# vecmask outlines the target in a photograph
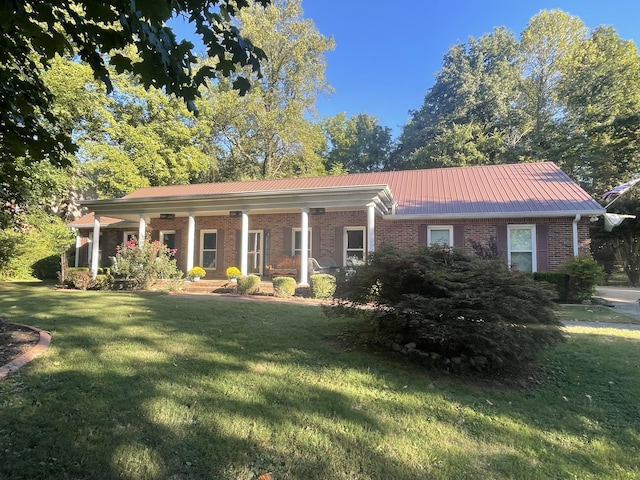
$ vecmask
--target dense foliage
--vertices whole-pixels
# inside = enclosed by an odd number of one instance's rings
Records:
[[[272,282],[275,296],[284,298],[291,297],[295,294],[296,286],[296,280],[291,277],[275,277]]]
[[[56,274],[61,268],[61,255],[68,250],[75,240],[73,234],[59,218],[49,216],[41,211],[36,211],[17,217],[15,226],[0,230],[0,278],[25,279],[35,275],[39,278],[56,278]]]
[[[536,283],[528,276],[509,270],[500,260],[483,260],[460,251],[433,247],[423,247],[412,250],[403,250],[387,245],[379,248],[371,255],[368,263],[357,268],[340,279],[336,296],[344,300],[335,308],[348,314],[368,316],[376,327],[373,341],[396,350],[405,350],[411,358],[430,365],[449,368],[452,363],[460,362],[478,370],[500,371],[517,369],[535,360],[544,347],[562,339],[560,324],[553,311],[553,293]]]
[[[316,114],[315,107],[317,96],[331,91],[325,77],[326,61],[325,53],[334,47],[333,40],[322,35],[310,19],[303,18],[301,0],[275,0],[267,8],[255,7],[244,9],[239,16],[242,34],[261,47],[268,57],[262,61],[261,79],[256,79],[249,94],[241,96],[224,82],[220,82],[206,91],[198,105],[203,119],[209,129],[211,142],[222,147],[216,152],[218,166],[212,180],[235,180],[320,175],[326,173],[321,155],[325,144],[321,127],[310,119]]]
[[[237,278],[237,293],[244,295],[251,295],[259,293],[260,289],[260,277],[251,273],[250,275],[242,275]]]
[[[604,274],[603,270],[591,256],[580,256],[566,262],[562,269],[569,275],[569,299],[572,301],[578,301],[590,299],[595,292],[595,288],[604,278]]]
[[[0,84],[4,88],[0,100],[0,124],[4,126],[0,134],[0,200],[20,202],[21,182],[27,174],[15,161],[24,157],[28,163],[45,160],[57,165],[69,165],[68,153],[74,150],[70,132],[63,127],[52,110],[53,95],[42,80],[41,73],[49,68],[49,61],[58,56],[76,56],[90,66],[95,76],[105,83],[109,93],[113,90],[107,63],[111,64],[120,72],[127,71],[138,75],[145,87],[155,86],[184,99],[191,109],[195,109],[194,101],[207,79],[228,76],[240,67],[246,66],[253,71],[259,71],[259,61],[265,54],[242,37],[234,21],[241,8],[249,6],[249,0],[136,1],[118,0],[107,2],[56,0],[45,2],[26,0],[0,3]],[[192,68],[197,58],[192,52],[194,45],[186,41],[179,42],[166,20],[183,15],[193,23],[213,62],[196,69]],[[246,92],[249,85],[246,75],[235,76],[234,87]],[[135,47],[139,56],[133,59],[124,52],[125,47]],[[254,0],[265,7],[270,0]]]
[[[590,32],[581,19],[560,10],[543,11],[533,17],[517,39],[515,34],[503,28],[452,46],[444,56],[442,69],[437,73],[435,83],[427,92],[422,106],[413,112],[400,137],[399,154],[394,158],[393,169],[457,166],[542,161],[553,161],[591,193],[599,194],[612,186],[627,180],[640,169],[640,154],[638,136],[640,129],[640,58],[634,42],[621,39],[612,27],[599,27]]]
[[[628,218],[610,231],[606,231],[604,227],[604,220],[600,219],[591,225],[592,249],[595,258],[608,275],[613,274],[616,263],[621,266],[629,281],[632,286],[640,286],[640,188],[636,185],[632,190],[616,200],[607,210],[612,213],[636,215],[636,218]]]
[[[136,288],[147,289],[153,286],[158,280],[165,279],[174,280],[182,277],[182,272],[178,269],[174,256],[176,251],[170,249],[158,241],[152,241],[148,235],[142,244],[134,237],[117,247],[116,262],[114,269],[116,274],[134,282]]]
[[[333,298],[336,288],[336,276],[329,274],[316,274],[310,276],[310,292],[313,298],[320,299]]]

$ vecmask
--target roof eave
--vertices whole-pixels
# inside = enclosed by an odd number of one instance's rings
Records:
[[[494,212],[472,213],[425,214],[386,214],[382,216],[386,220],[442,220],[449,219],[453,220],[474,219],[509,218],[550,218],[575,217],[580,214],[582,217],[599,216],[605,214],[605,208],[596,210],[580,210],[550,211],[518,212]]]
[[[296,207],[301,208],[323,207],[328,208],[340,208],[361,207],[373,203],[381,215],[391,211],[395,200],[387,184],[376,185],[338,187],[315,189],[301,189],[278,191],[244,192],[228,194],[178,196],[174,197],[154,197],[126,198],[84,201],[81,204],[97,214],[118,216],[127,213],[151,214],[176,211],[197,213],[206,212],[221,212],[233,210],[265,211]]]

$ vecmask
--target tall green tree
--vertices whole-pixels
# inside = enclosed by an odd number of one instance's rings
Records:
[[[93,73],[105,83],[108,92],[113,90],[108,63],[116,67],[118,72],[128,71],[140,76],[142,86],[160,88],[185,100],[192,109],[202,87],[208,79],[228,76],[240,67],[248,66],[250,71],[259,72],[259,59],[264,58],[264,52],[242,37],[234,21],[241,9],[255,2],[266,6],[270,0],[168,0],[146,1],[113,0],[107,3],[88,0],[25,0],[0,2],[0,152],[0,205],[20,203],[24,189],[20,185],[28,173],[20,166],[45,161],[58,165],[69,165],[68,153],[74,150],[72,138],[51,109],[53,97],[42,78],[42,73],[49,68],[51,59],[58,55],[77,56],[91,67]],[[178,43],[173,32],[166,24],[167,20],[182,15],[190,20],[207,48],[207,53],[214,61],[194,70],[193,44],[185,41]],[[246,74],[235,75],[234,86],[243,91],[248,90],[249,82]],[[128,46],[136,46],[139,54],[136,58],[129,57],[121,50]]]
[[[331,171],[346,171],[352,173],[359,173],[380,171],[388,167],[394,148],[394,144],[390,128],[379,125],[379,119],[364,112],[348,118],[343,112],[333,117],[326,118],[322,123],[324,131],[329,143],[327,158],[327,168]]]
[[[120,197],[140,187],[190,183],[196,180],[208,169],[210,148],[199,120],[188,111],[184,102],[153,87],[145,89],[134,75],[110,73],[115,92],[110,96],[103,95],[92,77],[90,68],[85,64],[58,57],[44,76],[45,82],[56,97],[52,109],[78,145],[74,166],[76,173],[73,187],[99,197]]]
[[[560,137],[555,157],[562,168],[578,180],[589,190],[597,195],[615,184],[627,181],[634,174],[640,172],[640,58],[634,42],[621,39],[612,27],[599,27],[592,32],[590,36],[575,53],[566,69],[566,75],[559,85],[559,97],[565,106]]]
[[[326,145],[321,126],[312,120],[318,95],[329,92],[330,88],[325,78],[326,60],[325,54],[334,47],[333,40],[325,37],[316,29],[312,21],[304,18],[300,0],[277,0],[265,9],[255,7],[243,9],[240,15],[242,33],[255,44],[259,44],[268,57],[262,64],[262,78],[256,80],[251,91],[243,97],[222,81],[217,89],[208,89],[199,105],[203,118],[209,123],[212,142],[223,145],[219,159],[219,179],[245,179],[313,175],[324,173],[323,159],[320,154]]]
[[[400,139],[400,155],[394,168],[421,168],[506,162],[505,152],[518,146],[522,133],[519,129],[520,123],[513,106],[518,100],[518,86],[519,75],[515,36],[502,27],[477,39],[471,37],[467,44],[459,43],[450,48],[443,60],[443,68],[436,76],[435,84],[427,93],[421,108],[411,113],[411,119],[403,129]]]
[[[522,128],[528,135],[526,158],[530,160],[549,160],[550,140],[554,135],[554,131],[557,122],[562,120],[564,113],[564,105],[559,97],[560,85],[563,80],[570,81],[567,77],[568,67],[586,40],[589,30],[579,18],[557,10],[544,10],[532,18],[521,35],[518,47],[522,70],[521,79],[522,110],[526,116]]]

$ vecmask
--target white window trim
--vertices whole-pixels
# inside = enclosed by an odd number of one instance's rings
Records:
[[[217,270],[219,262],[219,259],[217,253],[218,248],[217,247],[218,240],[217,229],[204,229],[200,231],[199,257],[199,263],[204,269],[209,270]],[[205,251],[204,246],[204,235],[208,233],[216,233],[216,246],[215,250],[213,249],[207,249],[207,251],[216,251],[216,268],[214,269],[204,266],[204,259],[203,261]]]
[[[264,251],[265,239],[264,230],[248,230],[249,235],[254,234],[259,235],[259,241],[257,245],[258,259],[259,260],[255,274],[262,276],[263,272],[264,257],[265,253]],[[252,247],[249,243],[247,251],[247,262],[248,270],[251,270],[251,266],[249,264],[249,253],[254,252],[254,256],[256,251]]]
[[[454,237],[453,238],[454,233],[454,229],[452,225],[427,225],[427,245],[430,246],[434,245],[431,239],[431,234],[432,230],[449,230],[449,237],[450,243],[445,246],[453,247]]]
[[[362,247],[363,255],[363,259],[367,260],[366,259],[367,253],[367,245],[366,226],[345,226],[343,230],[343,265],[347,265],[348,235],[348,231],[361,231],[363,236],[363,249]]]
[[[292,240],[291,238],[292,244],[291,243],[292,252],[292,256],[296,256],[295,239],[296,233],[300,232],[301,234],[302,229],[300,228],[293,228],[292,231]],[[312,257],[312,237],[313,239],[312,232],[312,227],[309,227],[308,230],[309,239],[308,242],[308,257]]]
[[[511,256],[512,258],[511,238],[510,231],[513,229],[530,229],[531,231],[532,251],[531,249],[532,257],[532,272],[537,272],[537,253],[536,226],[533,224],[513,224],[508,226],[507,236],[508,250],[508,264],[510,269],[512,264]],[[523,252],[529,253],[529,250],[515,250],[514,253]]]
[[[128,236],[136,237],[137,240],[138,236],[138,231],[124,231],[123,233],[123,237],[122,242],[123,244],[127,242],[128,240]]]
[[[171,234],[175,235],[176,231],[174,230],[163,230],[159,231],[159,240],[161,244],[165,244],[164,240],[164,236],[168,234]]]

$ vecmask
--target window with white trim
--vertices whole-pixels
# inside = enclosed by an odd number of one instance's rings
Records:
[[[159,231],[159,240],[161,244],[163,244],[172,251],[175,250],[176,241],[176,237],[175,230],[168,230],[164,231]]]
[[[508,225],[508,263],[511,268],[524,272],[533,272],[537,271],[536,265],[537,263],[535,246],[536,244],[536,236],[535,225]]]
[[[302,241],[301,228],[293,228],[292,231],[293,238],[292,239],[292,256],[301,255]],[[311,226],[308,230],[308,257],[312,256],[311,251],[312,253],[312,231]]]
[[[344,232],[344,238],[343,242],[344,248],[344,255],[345,265],[349,265],[349,259],[357,258],[357,260],[364,261],[366,252],[365,247],[366,227],[345,227]]]
[[[201,230],[200,243],[200,265],[206,269],[217,269],[217,230]]]
[[[453,226],[427,226],[427,244],[430,246],[434,245],[447,246],[453,246]]]
[[[137,238],[138,232],[136,231],[126,231],[124,232],[123,233],[123,243],[125,243],[129,241],[133,238]]]

